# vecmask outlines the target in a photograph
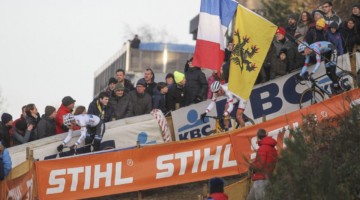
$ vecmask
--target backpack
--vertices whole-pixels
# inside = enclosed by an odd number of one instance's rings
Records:
[[[0,146],[0,181],[4,180],[5,178],[5,172],[3,160],[3,155],[4,147],[1,143]]]

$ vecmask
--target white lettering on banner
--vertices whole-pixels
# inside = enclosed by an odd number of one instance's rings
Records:
[[[199,165],[201,161],[201,150],[195,150],[193,151],[189,151],[172,154],[158,156],[157,161],[157,169],[163,171],[156,174],[156,179],[159,179],[173,176],[175,171],[175,166],[173,162],[175,159],[180,160],[180,164],[179,175],[184,175],[188,166],[188,158],[193,157],[194,162],[192,168],[192,173],[197,173]],[[231,144],[227,144],[223,151],[223,146],[217,146],[215,154],[211,155],[211,148],[203,148],[203,158],[201,166],[201,172],[207,171],[208,164],[213,161],[213,169],[219,169],[221,157],[223,160],[221,168],[225,168],[232,167],[237,165],[236,160],[230,160]]]
[[[50,172],[49,181],[49,185],[53,187],[47,187],[46,194],[52,194],[61,193],[65,191],[65,186],[67,183],[65,178],[66,174],[71,176],[71,181],[67,184],[71,184],[70,189],[71,192],[78,190],[78,184],[79,176],[83,176],[84,180],[84,184],[83,189],[86,190],[90,189],[91,185],[90,185],[92,177],[94,180],[93,188],[95,189],[100,187],[100,179],[105,179],[105,187],[109,187],[112,185],[112,181],[115,186],[117,185],[128,184],[133,183],[133,177],[122,178],[122,162],[115,162],[115,175],[113,178],[113,163],[106,163],[106,169],[103,171],[101,171],[101,164],[95,166],[92,174],[92,166],[79,167],[63,169],[53,170]]]
[[[26,183],[26,188],[27,190],[23,197],[23,195],[22,195],[24,191],[23,185],[22,184],[15,186],[17,187],[12,188],[9,190],[7,195],[7,199],[15,199],[30,200],[32,196],[32,191],[33,181],[31,176],[31,179],[27,180]]]

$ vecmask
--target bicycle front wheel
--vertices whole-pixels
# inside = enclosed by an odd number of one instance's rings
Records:
[[[323,101],[324,99],[324,94],[319,90],[315,88],[307,88],[301,95],[299,104],[300,108],[300,109],[306,107]]]

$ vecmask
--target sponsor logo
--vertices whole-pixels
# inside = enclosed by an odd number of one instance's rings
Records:
[[[195,109],[191,109],[187,114],[187,118],[188,124],[187,124],[183,126],[178,129],[179,135],[179,140],[186,140],[194,138],[200,138],[203,136],[207,136],[211,134],[212,132],[210,124],[208,118],[204,119],[205,123],[201,120],[199,115],[197,111]]]

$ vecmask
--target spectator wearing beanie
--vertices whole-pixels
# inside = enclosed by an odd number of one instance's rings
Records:
[[[301,66],[298,66],[303,64],[304,63],[299,64],[298,62],[297,64],[297,47],[290,41],[285,37],[286,33],[285,29],[283,27],[279,27],[276,32],[276,36],[272,43],[272,45],[268,54],[269,55],[271,56],[270,63],[271,61],[270,72],[272,68],[276,68],[275,64],[272,62],[277,59],[280,54],[280,50],[286,49],[287,58],[288,66],[288,71],[292,71],[292,70],[297,68]]]
[[[287,72],[288,63],[287,62],[287,50],[285,49],[281,49],[278,56],[277,56],[275,60],[272,61],[273,64],[271,69],[270,72],[270,80],[275,79],[277,75],[278,76],[282,76],[286,74]]]
[[[227,200],[228,198],[228,197],[224,192],[224,180],[220,178],[216,177],[209,180],[209,185],[210,195],[208,199],[215,200]]]
[[[174,73],[174,77],[175,83],[173,87],[169,87],[168,93],[166,95],[166,109],[169,111],[173,111],[180,108],[185,106],[185,87],[184,87],[186,82],[185,75],[182,73],[178,71],[175,71]]]
[[[288,24],[285,28],[286,33],[287,33],[286,37],[292,42],[295,44],[295,40],[294,38],[297,27],[298,15],[295,13],[293,13],[289,15],[288,20]]]
[[[305,40],[309,45],[310,45],[316,42],[321,41],[327,41],[326,36],[326,31],[328,27],[324,19],[325,18],[321,18],[316,21],[316,25],[314,29],[314,27],[311,27],[306,35]]]
[[[357,33],[360,33],[360,4],[354,4],[352,7],[352,12],[351,19],[352,17],[355,21],[356,26],[357,30]]]
[[[7,148],[11,146],[11,139],[12,131],[13,117],[8,113],[3,113],[1,117],[0,130],[0,140],[3,146],[4,146]]]
[[[46,106],[45,109],[45,113],[38,124],[37,128],[38,134],[38,138],[40,139],[46,137],[52,136],[56,134],[56,129],[55,118],[57,113],[55,107],[51,106]]]
[[[344,54],[343,41],[341,34],[338,31],[338,24],[336,22],[332,22],[329,26],[328,31],[327,29],[326,34],[328,41],[335,45],[337,50],[337,55],[341,55]]]
[[[129,94],[131,101],[133,105],[133,109],[132,113],[136,116],[150,113],[152,109],[152,97],[146,92],[145,91],[146,83],[144,79],[139,79],[136,85],[136,89],[130,92]]]
[[[29,142],[33,127],[33,125],[31,124],[27,125],[29,124],[25,123],[27,122],[22,120],[17,122],[14,129],[14,133],[13,140],[14,146],[17,145],[23,144]]]
[[[75,100],[70,96],[66,96],[62,99],[62,103],[58,110],[55,118],[56,128],[56,133],[58,134],[63,133],[68,131],[68,128],[64,125],[63,124],[63,115],[67,114],[72,112],[74,108],[76,100]],[[78,130],[77,128],[76,130]]]
[[[114,109],[114,113],[113,118],[117,119],[116,120],[134,116],[133,115],[133,104],[131,101],[129,94],[124,91],[126,90],[123,84],[119,83],[117,83],[114,90],[115,92],[115,97],[110,99],[109,103],[112,107]]]
[[[115,96],[114,90],[115,86],[118,82],[118,80],[116,78],[112,77],[111,77],[108,82],[108,86],[105,90],[105,91],[109,96],[109,98],[111,98]]]

